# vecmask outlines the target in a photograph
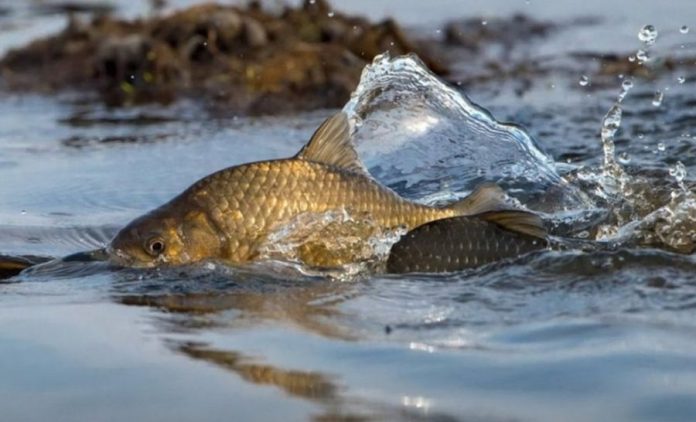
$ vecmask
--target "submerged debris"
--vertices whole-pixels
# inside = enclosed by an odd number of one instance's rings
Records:
[[[326,1],[304,1],[301,7],[286,7],[279,15],[264,10],[256,2],[244,7],[210,4],[194,6],[166,16],[127,21],[102,14],[88,22],[72,17],[64,30],[59,34],[35,41],[25,47],[11,51],[0,62],[0,72],[8,89],[52,92],[67,89],[98,91],[109,105],[118,105],[147,102],[168,102],[183,96],[223,101],[234,110],[254,112],[278,111],[341,106],[357,83],[362,67],[377,54],[385,51],[402,54],[414,51],[437,73],[445,73],[447,68],[413,45],[394,21],[388,19],[375,25],[363,18],[334,13]]]

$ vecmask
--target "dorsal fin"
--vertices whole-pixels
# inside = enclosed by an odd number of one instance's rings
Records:
[[[504,211],[492,211],[476,215],[476,217],[495,224],[505,229],[515,232],[521,233],[542,239],[546,239],[547,235],[547,231],[544,227],[542,219],[537,215],[530,212],[515,210],[506,210]]]
[[[321,126],[317,129],[309,141],[294,158],[331,165],[343,169],[359,173],[367,173],[359,159],[350,139],[350,128],[346,114],[342,111],[335,114],[323,122]]]
[[[454,209],[458,215],[474,215],[492,211],[503,210],[508,210],[512,208],[510,199],[504,191],[495,183],[484,183],[476,188],[472,193],[465,198],[448,206],[448,208]]]

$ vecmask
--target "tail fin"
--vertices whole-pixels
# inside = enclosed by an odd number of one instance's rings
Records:
[[[476,217],[497,225],[505,229],[515,232],[524,234],[542,239],[546,239],[547,233],[542,220],[539,216],[531,212],[515,210],[507,210],[503,211],[493,211],[480,214],[475,216]]]
[[[512,208],[509,202],[509,198],[505,192],[497,185],[493,183],[486,183],[479,186],[469,195],[465,198],[448,206],[448,208],[453,209],[459,216],[470,216],[498,210],[508,210]]]
[[[499,186],[493,183],[486,183],[478,187],[467,197],[447,207],[453,210],[460,216],[473,216],[495,224],[505,229],[543,239],[547,236],[542,219],[534,213],[513,209],[510,198]]]

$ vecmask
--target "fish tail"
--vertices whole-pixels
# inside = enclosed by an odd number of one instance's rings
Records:
[[[486,183],[479,186],[469,195],[463,199],[447,206],[446,208],[454,211],[455,216],[471,216],[497,210],[508,210],[512,208],[509,197],[506,194],[499,186],[493,183]]]
[[[510,231],[519,233],[542,239],[547,239],[547,232],[544,226],[543,220],[537,215],[531,212],[516,210],[506,210],[502,211],[492,211],[476,215],[475,217],[497,225],[502,228]]]
[[[497,185],[493,183],[487,183],[477,187],[470,195],[459,201],[447,206],[456,216],[471,216],[487,221],[507,230],[543,239],[548,236],[542,220],[539,216],[531,212],[514,209],[510,199],[504,191]]]

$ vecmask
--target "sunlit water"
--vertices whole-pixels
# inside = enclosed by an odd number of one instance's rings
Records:
[[[468,89],[465,94],[483,104],[496,118],[426,71],[412,58],[380,59],[365,71],[361,85],[345,108],[356,126],[356,144],[372,174],[405,196],[428,203],[446,202],[463,195],[483,180],[497,180],[523,205],[544,214],[554,234],[575,239],[567,247],[523,258],[511,264],[451,275],[325,277],[278,262],[234,269],[212,264],[175,270],[117,270],[104,265],[46,264],[0,286],[0,405],[3,420],[303,420],[365,417],[380,420],[625,420],[692,421],[696,416],[696,262],[692,257],[696,211],[690,185],[696,171],[694,74],[678,70],[649,79],[617,79],[601,90],[590,76],[583,84],[584,62],[567,59],[568,39],[585,39],[582,50],[603,51],[608,46],[653,55],[694,54],[694,31],[680,32],[682,16],[655,21],[647,10],[627,39],[624,28],[631,26],[608,13],[605,23],[572,30],[538,42],[536,49],[571,67],[569,72],[534,77],[532,88],[517,96],[516,78]],[[6,95],[0,99],[0,253],[61,256],[102,245],[126,222],[172,197],[198,178],[229,165],[293,155],[330,110],[296,116],[251,118],[219,115],[198,102],[112,111],[67,93],[57,98]],[[33,25],[24,31],[10,27],[3,49],[49,26]],[[638,38],[639,29],[652,22],[659,32],[653,45]],[[532,1],[530,13],[567,19],[565,12],[549,10]],[[453,12],[444,3],[432,26]],[[21,22],[31,12],[21,8],[16,19]]]

